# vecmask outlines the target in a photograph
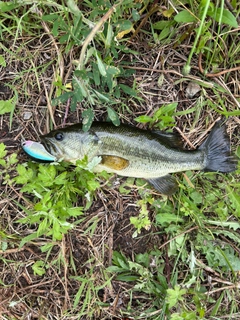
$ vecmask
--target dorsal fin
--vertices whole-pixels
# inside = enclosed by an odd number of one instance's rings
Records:
[[[183,149],[183,142],[181,138],[181,136],[178,132],[170,133],[158,130],[151,131],[160,137],[163,143],[168,145],[170,147],[179,149]]]

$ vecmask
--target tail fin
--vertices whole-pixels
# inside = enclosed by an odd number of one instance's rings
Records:
[[[200,150],[204,150],[206,154],[206,165],[203,171],[216,171],[225,173],[235,171],[237,168],[237,159],[231,155],[230,148],[230,140],[227,134],[226,130],[226,126],[224,125],[222,120],[215,123],[215,125],[210,133],[208,137],[199,148]]]

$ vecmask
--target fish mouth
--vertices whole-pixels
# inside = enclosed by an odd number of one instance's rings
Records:
[[[62,153],[60,149],[54,144],[49,140],[45,138],[42,138],[41,141],[41,143],[47,151],[48,152],[53,156],[57,157],[55,158],[60,158],[60,156]]]

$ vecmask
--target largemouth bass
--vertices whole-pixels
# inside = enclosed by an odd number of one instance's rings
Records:
[[[169,134],[159,131],[149,131],[123,124],[117,127],[110,123],[104,122],[94,122],[89,131],[83,132],[81,124],[77,124],[61,129],[55,130],[41,137],[41,142],[45,148],[47,155],[51,155],[57,160],[61,160],[69,161],[73,163],[87,155],[89,162],[95,157],[100,157],[101,161],[93,170],[99,172],[105,170],[111,173],[116,173],[122,176],[141,178],[146,179],[155,189],[164,194],[171,195],[177,190],[177,184],[176,179],[169,174],[189,170],[198,170],[224,172],[231,172],[237,169],[237,160],[230,153],[230,141],[226,132],[226,128],[222,121],[218,121],[215,125],[207,138],[197,150],[181,150],[179,139],[173,134]],[[39,157],[36,152],[35,158]]]

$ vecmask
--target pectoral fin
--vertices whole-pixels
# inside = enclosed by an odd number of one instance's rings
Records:
[[[121,157],[108,155],[102,155],[101,158],[102,158],[101,165],[103,165],[111,169],[116,170],[122,170],[129,166],[129,162],[128,160]]]
[[[176,192],[176,191],[178,187],[176,179],[172,176],[168,174],[167,175],[160,177],[152,179],[148,179],[148,182],[157,190],[161,193],[169,196]]]

